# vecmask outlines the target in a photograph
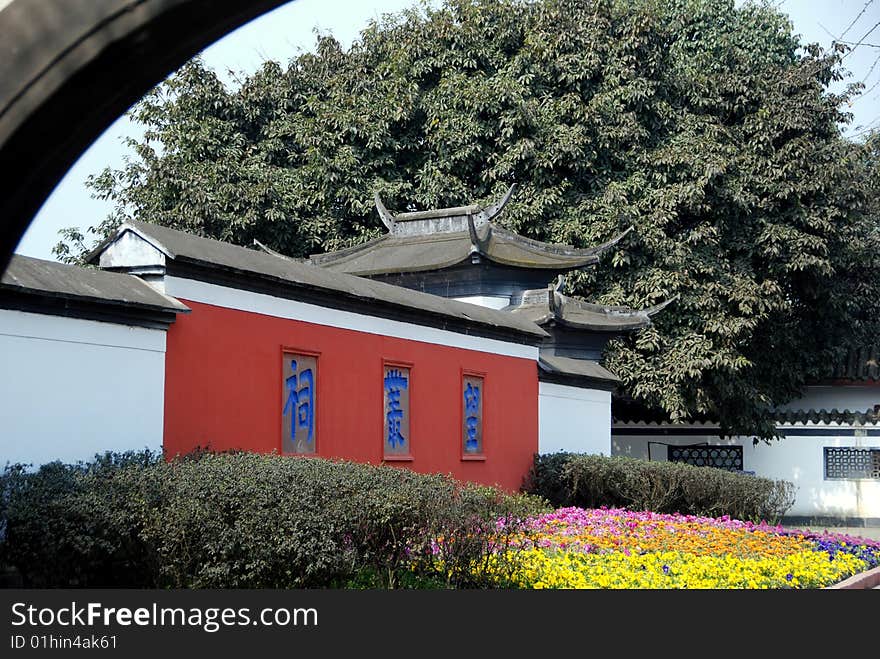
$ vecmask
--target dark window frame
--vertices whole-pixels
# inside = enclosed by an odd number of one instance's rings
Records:
[[[737,444],[725,445],[702,443],[704,444],[677,445],[667,444],[667,461],[715,468],[742,474],[744,470],[744,454],[743,447]],[[705,451],[710,454],[712,451],[737,454],[732,457],[705,455],[697,458],[682,457],[678,459],[673,454],[677,452]],[[713,462],[716,457],[738,461],[738,466],[727,466]],[[696,460],[706,460],[707,464],[697,464]]]
[[[823,479],[833,481],[880,481],[880,447],[848,446],[823,446]],[[830,470],[833,474],[839,474],[843,468],[853,465],[846,465],[839,462],[836,464],[832,462],[832,469],[829,469],[829,457],[833,457],[833,453],[838,453],[840,458],[844,457],[844,452],[855,452],[864,454],[866,467],[859,472],[861,475],[841,475],[829,475]]]

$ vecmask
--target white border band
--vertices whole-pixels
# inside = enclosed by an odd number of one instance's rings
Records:
[[[537,361],[538,357],[538,347],[459,333],[420,325],[350,312],[188,279],[165,276],[166,294],[174,297],[226,308],[384,336]]]

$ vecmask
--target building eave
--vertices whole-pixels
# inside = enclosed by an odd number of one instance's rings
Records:
[[[593,360],[582,360],[541,354],[539,358],[539,381],[578,387],[611,391],[615,390],[620,381],[618,377]]]
[[[187,307],[173,309],[166,307],[133,304],[82,297],[52,294],[44,291],[19,289],[15,290],[5,287],[0,287],[0,309],[73,318],[155,329],[166,329],[175,321],[178,314],[191,312]]]
[[[433,328],[531,346],[539,346],[547,334],[536,324],[533,330],[524,325],[516,328],[499,324],[494,324],[467,317],[441,316],[432,311],[339,292],[292,282],[266,274],[232,268],[218,264],[185,257],[180,257],[168,263],[167,272],[169,276],[190,279],[312,304],[319,306],[330,306],[338,310],[389,319]],[[457,303],[474,308],[475,313],[483,308],[465,303]]]
[[[15,255],[0,282],[0,307],[7,309],[150,327],[167,327],[179,313],[189,313],[189,308],[177,300],[155,289],[137,277]]]
[[[193,235],[165,227],[132,221],[131,226],[143,240],[152,245],[158,244],[175,257],[165,259],[164,270],[166,275],[192,278],[211,283],[219,283],[244,290],[253,290],[333,308],[342,308],[364,314],[392,318],[429,326],[453,329],[460,333],[499,338],[510,342],[538,346],[548,334],[533,323],[493,310],[342,273],[336,273],[285,257]]]

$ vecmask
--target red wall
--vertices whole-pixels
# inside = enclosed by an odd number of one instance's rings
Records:
[[[238,448],[264,452],[281,451],[282,346],[319,353],[316,408],[316,446],[318,455],[379,464],[383,455],[383,360],[411,363],[410,418],[411,462],[390,462],[426,473],[441,473],[510,490],[518,489],[538,447],[538,385],[536,361],[351,331],[182,300],[193,313],[179,316],[167,334],[164,448],[169,455],[187,452],[198,446],[219,450]],[[483,423],[485,461],[461,460],[461,369],[485,373]]]

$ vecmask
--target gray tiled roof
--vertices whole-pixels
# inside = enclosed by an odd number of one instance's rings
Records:
[[[599,380],[611,383],[619,383],[620,379],[595,361],[541,354],[539,361],[539,367],[545,372],[553,374],[580,377],[592,380]]]
[[[160,293],[140,279],[129,275],[107,272],[14,254],[0,281],[0,289],[9,292],[92,302],[109,305],[144,308],[175,312],[188,312],[188,308],[176,300]]]
[[[543,330],[528,320],[503,312],[342,273],[335,272],[293,259],[206,238],[146,222],[130,221],[123,224],[115,234],[107,239],[89,255],[89,261],[95,261],[103,250],[126,231],[133,231],[152,244],[174,261],[218,268],[246,280],[255,276],[263,280],[269,280],[292,290],[307,290],[325,297],[331,306],[343,299],[388,305],[401,309],[431,314],[439,320],[445,317],[469,324],[510,330],[535,340],[547,335]]]
[[[313,263],[333,271],[366,276],[407,272],[420,272],[445,268],[468,261],[476,253],[495,263],[530,269],[565,271],[596,263],[601,253],[617,240],[591,248],[579,249],[566,245],[544,243],[520,236],[492,223],[486,223],[472,231],[440,232],[428,234],[401,236],[389,234],[352,248],[309,257]]]
[[[859,423],[866,424],[877,423],[880,419],[879,405],[873,408],[861,410],[816,408],[783,410],[767,410],[764,417],[779,425],[786,424],[828,423],[847,424]],[[665,413],[657,409],[647,409],[622,396],[613,398],[612,412],[613,420],[624,423],[643,423],[657,425],[674,425]],[[695,415],[690,422],[713,424],[717,424],[718,419],[708,415]]]
[[[866,410],[838,410],[837,408],[824,409],[794,410],[779,410],[768,414],[778,424],[833,423],[841,423],[845,424],[858,423],[876,423],[878,419],[877,410],[873,408]]]
[[[652,316],[667,306],[674,298],[645,310],[635,310],[625,307],[594,304],[560,294],[552,285],[545,289],[524,292],[521,303],[504,308],[514,315],[526,318],[540,325],[546,325],[552,321],[561,325],[578,329],[606,332],[619,332],[639,329],[650,325]]]

